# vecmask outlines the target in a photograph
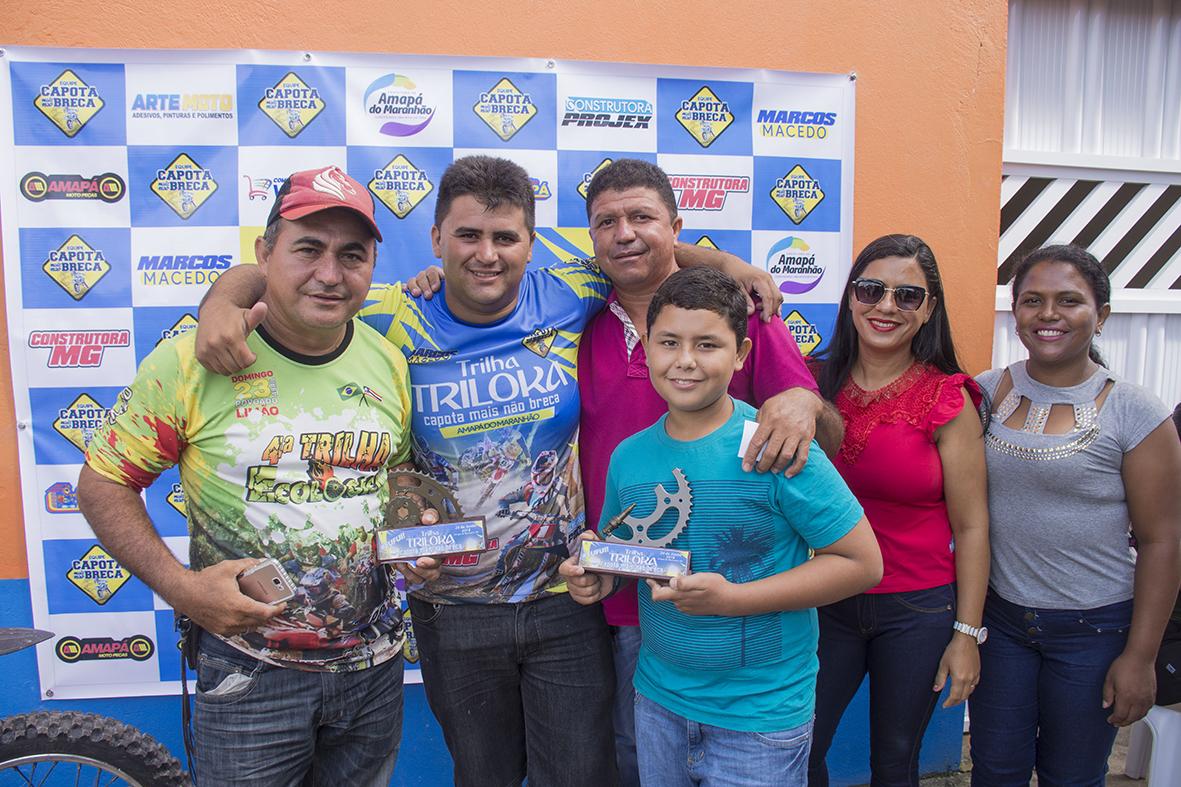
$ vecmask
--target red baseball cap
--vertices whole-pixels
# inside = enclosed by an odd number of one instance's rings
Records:
[[[267,221],[268,227],[280,218],[296,220],[325,209],[342,208],[353,210],[364,218],[377,240],[382,242],[382,236],[374,218],[374,202],[367,189],[336,165],[293,173],[281,186]]]

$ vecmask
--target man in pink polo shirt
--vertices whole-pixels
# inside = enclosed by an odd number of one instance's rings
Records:
[[[600,520],[610,455],[622,440],[655,423],[668,407],[649,381],[645,352],[638,337],[646,331],[646,315],[653,293],[677,268],[673,252],[683,220],[677,215],[676,199],[666,174],[654,164],[636,159],[619,159],[597,173],[586,192],[589,227],[596,260],[615,285],[606,307],[585,329],[579,348],[579,384],[582,403],[579,446],[588,525],[595,528]],[[754,346],[742,370],[734,374],[728,393],[759,408],[759,427],[744,457],[744,469],[761,472],[798,472],[805,463],[813,435],[828,452],[839,448],[843,430],[839,414],[822,400],[798,348],[782,320],[773,317],[765,323],[757,310],[749,317],[748,332]],[[633,582],[602,602],[608,623],[612,626],[616,674],[614,721],[621,785],[639,785],[636,769],[632,679],[640,646],[636,590]]]

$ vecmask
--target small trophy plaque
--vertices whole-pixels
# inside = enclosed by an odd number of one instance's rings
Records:
[[[690,555],[688,551],[668,548],[635,546],[627,543],[586,540],[580,543],[579,564],[588,571],[634,577],[668,580],[675,577],[688,575],[690,570]]]
[[[582,541],[579,552],[579,564],[587,571],[625,576],[665,580],[690,574],[690,551],[668,547],[686,530],[692,505],[692,489],[680,468],[674,468],[673,475],[678,485],[675,493],[669,493],[662,484],[654,487],[655,509],[646,517],[632,517],[635,502],[609,520],[600,530],[601,541]],[[676,521],[660,536],[655,535],[653,529],[670,509],[677,513]],[[631,533],[631,538],[625,541],[612,534],[625,525]]]
[[[422,556],[444,556],[484,551],[486,542],[485,519],[480,518],[463,521],[377,530],[376,537],[377,561],[382,562],[411,562]]]
[[[395,471],[390,474],[390,498],[386,513],[385,527],[375,533],[375,552],[379,562],[411,562],[422,556],[445,556],[485,551],[486,547],[485,518],[466,519],[460,506],[451,492],[433,478],[415,471]],[[423,513],[429,509],[435,509],[441,518],[454,517],[453,521],[427,525],[422,523]]]

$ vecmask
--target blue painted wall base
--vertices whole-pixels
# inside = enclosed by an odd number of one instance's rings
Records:
[[[868,681],[864,681],[845,713],[828,755],[830,782],[833,787],[868,784],[870,780],[868,741],[869,737],[869,700]],[[920,775],[926,776],[958,771],[961,759],[963,739],[964,705],[948,709],[940,707],[948,692],[946,687],[925,734],[920,757]]]
[[[3,657],[0,669],[4,677],[0,700],[0,716],[39,710],[77,710],[102,714],[122,720],[156,737],[183,762],[184,754],[181,727],[181,702],[179,697],[145,697],[46,702],[41,700],[34,652],[30,649]],[[439,727],[430,713],[421,684],[406,686],[404,732],[398,765],[391,784],[401,787],[430,787],[451,784],[451,764]],[[829,755],[831,784],[836,785],[863,784],[869,782],[868,747],[868,692],[864,684],[846,713]],[[963,707],[947,710],[937,709],[924,742],[920,771],[926,775],[958,769],[961,754]],[[0,626],[32,626],[28,580],[0,580]]]

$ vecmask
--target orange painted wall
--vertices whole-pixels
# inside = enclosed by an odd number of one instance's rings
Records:
[[[932,245],[943,269],[959,346],[970,372],[987,368],[991,355],[1001,158],[1007,6],[1004,0],[866,2],[862,0],[751,2],[747,0],[565,0],[471,0],[464,2],[203,0],[195,3],[57,0],[4,0],[0,12],[0,44],[45,46],[263,49],[508,56],[858,73],[854,214],[855,248],[886,232],[905,231],[921,235]],[[0,322],[0,467],[10,468],[0,488],[0,578],[26,575],[19,492],[13,476],[17,463],[7,340]]]

